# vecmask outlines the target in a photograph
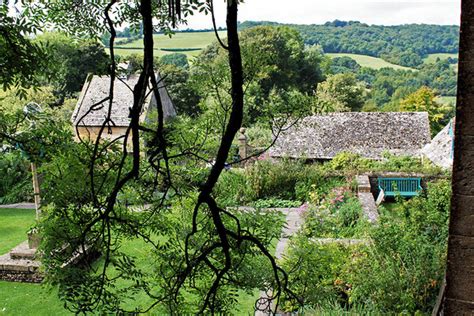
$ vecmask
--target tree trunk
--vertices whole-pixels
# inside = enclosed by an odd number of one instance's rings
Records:
[[[463,0],[462,3],[458,84],[455,132],[455,145],[454,154],[451,209],[448,246],[448,256],[446,280],[446,288],[444,304],[444,315],[474,314],[474,0]]]

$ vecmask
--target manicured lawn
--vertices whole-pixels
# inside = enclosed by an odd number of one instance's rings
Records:
[[[339,57],[349,57],[355,60],[360,66],[365,67],[376,69],[387,68],[385,67],[392,68],[398,70],[411,70],[416,71],[416,69],[411,68],[398,65],[390,63],[380,58],[364,55],[344,53],[327,53],[327,55],[332,58]]]
[[[0,209],[0,254],[6,253],[14,247],[27,239],[27,232],[32,225],[34,224],[35,210],[27,209]]]
[[[69,315],[72,314],[66,311],[58,298],[55,290],[51,291],[39,284],[35,284],[11,282],[0,281],[0,315],[21,315],[28,316],[32,315],[36,316],[63,315]]]
[[[0,315],[20,315],[24,316],[35,315],[67,315],[72,314],[63,308],[63,303],[57,298],[57,289],[49,289],[39,284],[20,283],[0,281]],[[26,233],[30,226],[34,223],[35,211],[22,209],[0,209],[0,254],[7,253],[10,249],[26,239]],[[123,244],[122,251],[135,254],[137,260],[137,264],[152,269],[152,265],[153,257],[149,255],[149,250],[144,242],[140,240],[131,240]],[[236,307],[235,311],[235,315],[253,315],[253,307],[255,302],[258,297],[257,289],[251,296],[243,292],[239,292],[239,302]],[[136,296],[131,305],[135,306],[139,305],[148,306],[151,301],[145,294]],[[117,283],[117,287],[122,287],[127,285],[125,281],[121,281]],[[150,314],[163,315],[159,309]]]

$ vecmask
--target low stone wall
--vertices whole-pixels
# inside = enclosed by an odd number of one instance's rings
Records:
[[[43,280],[43,276],[39,268],[40,265],[39,262],[31,260],[25,260],[11,259],[9,254],[5,254],[7,255],[0,256],[0,280],[9,281],[24,282],[35,283],[39,283]]]

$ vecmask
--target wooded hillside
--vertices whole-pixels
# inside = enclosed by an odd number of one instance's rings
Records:
[[[311,45],[321,45],[325,53],[352,53],[380,57],[387,61],[403,66],[414,67],[420,66],[423,62],[423,58],[433,53],[458,53],[458,42],[459,26],[430,25],[422,24],[411,24],[392,26],[370,25],[356,21],[347,22],[336,20],[322,25],[308,25],[286,24],[298,30],[301,34],[306,44]],[[258,25],[282,25],[275,22],[265,22],[246,21],[240,24],[241,29],[252,27]]]

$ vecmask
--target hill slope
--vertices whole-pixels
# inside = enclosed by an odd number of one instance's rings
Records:
[[[428,25],[422,24],[412,24],[393,26],[369,25],[355,21],[346,22],[337,20],[332,22],[328,22],[323,25],[314,25],[281,24],[274,22],[257,22],[247,21],[240,24],[240,29],[261,25],[286,25],[296,29],[300,32],[306,44],[311,45],[321,45],[325,53],[351,53],[379,57],[394,64],[410,67],[417,67],[423,63],[423,59],[430,54],[441,53],[458,53],[458,42],[459,26]]]

